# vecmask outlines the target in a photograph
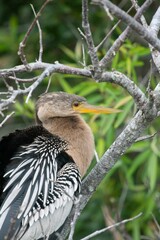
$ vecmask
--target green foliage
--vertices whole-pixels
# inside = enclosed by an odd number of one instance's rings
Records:
[[[134,216],[143,211],[142,217],[125,225],[123,231],[119,227],[115,230],[123,240],[123,234],[129,235],[134,240],[139,240],[141,235],[156,239],[156,231],[158,231],[153,216],[160,222],[160,207],[159,203],[160,197],[159,191],[160,167],[159,163],[160,157],[160,143],[159,136],[155,134],[154,138],[137,142],[128,149],[127,153],[120,159],[114,167],[106,176],[80,217],[76,228],[75,239],[79,239],[95,230],[106,227],[105,208],[109,209],[108,216],[116,221]],[[132,98],[121,87],[108,83],[96,83],[92,80],[83,78],[79,76],[74,76],[58,74],[53,74],[49,91],[65,91],[69,93],[74,93],[86,97],[88,101],[93,104],[119,108],[123,111],[117,114],[107,115],[84,115],[84,117],[91,127],[95,138],[96,148],[100,158],[113,142],[116,136],[120,133],[130,120],[136,111]],[[40,20],[43,32],[44,44],[44,57],[45,61],[53,62],[55,60],[74,66],[80,67],[83,61],[82,50],[82,40],[76,28],[81,26],[81,1],[57,1],[56,4],[52,3]],[[28,10],[29,6],[24,6],[22,1],[19,10],[19,18],[13,15],[9,19],[6,27],[1,27],[0,44],[0,51],[1,57],[0,64],[1,68],[16,64],[18,60],[15,58],[19,41],[30,23],[32,13]],[[116,55],[112,62],[111,69],[115,69],[122,72],[131,78],[139,85],[143,85],[142,79],[147,74],[146,67],[146,61],[149,57],[149,49],[136,43],[127,40]],[[14,109],[16,113],[14,119],[10,124],[14,129],[15,122],[17,127],[28,126],[34,123],[34,100],[37,96],[45,91],[49,80],[47,78],[34,93],[33,98],[29,100],[28,104],[24,103],[26,98],[20,98],[14,105]],[[100,11],[96,11],[92,5],[91,24],[92,29],[96,31],[94,38],[97,44],[105,33],[103,30],[106,26],[106,15]],[[38,33],[34,30],[27,48],[27,56],[30,59],[35,59],[37,55],[37,51],[38,47],[37,43]],[[157,119],[152,125],[144,134],[154,134],[160,123]],[[115,239],[111,231],[97,236],[97,240]],[[115,38],[122,31],[118,28],[112,37]],[[102,57],[107,49],[101,49],[98,57]],[[87,64],[91,64],[85,49],[85,56]],[[18,26],[22,20],[23,26]],[[110,38],[109,43],[115,41]],[[37,8],[42,4],[37,3]],[[95,159],[92,165],[94,167]]]
[[[24,104],[22,105],[18,100],[14,105],[14,109],[16,113],[16,116],[22,116],[29,119],[33,119],[35,108],[34,103],[30,98],[29,100],[26,104],[26,97],[23,98]]]

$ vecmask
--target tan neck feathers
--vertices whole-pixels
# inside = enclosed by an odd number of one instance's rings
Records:
[[[78,116],[66,117],[55,117],[51,119],[46,120],[43,124],[44,127],[50,132],[57,135],[68,142],[68,148],[67,152],[73,159],[77,165],[79,169],[82,176],[85,174],[93,158],[94,152],[94,141],[92,133],[90,128],[81,117],[82,116],[76,115]]]

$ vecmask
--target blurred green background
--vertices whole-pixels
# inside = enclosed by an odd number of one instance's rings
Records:
[[[160,239],[160,231],[158,223],[160,220],[160,149],[159,129],[160,121],[158,118],[146,131],[144,135],[157,133],[154,137],[144,141],[136,142],[118,162],[105,178],[98,188],[77,222],[74,239],[77,240],[96,230],[112,224],[123,219],[132,217],[143,211],[143,215],[140,218],[125,225],[104,233],[92,239],[104,240],[108,239],[112,240],[131,239],[137,240],[142,239]],[[124,128],[136,112],[136,108],[132,99],[127,92],[117,85],[104,83],[99,84],[90,79],[70,75],[54,74],[51,79],[49,91],[65,91],[69,93],[74,93],[86,97],[89,102],[98,105],[120,107],[123,111],[116,115],[112,115],[108,116],[104,115],[85,115],[84,117],[92,129],[95,137],[96,147],[99,157],[101,157],[105,151],[113,142],[116,137]],[[51,2],[46,8],[39,20],[43,33],[43,44],[44,48],[43,61],[51,63],[57,61],[71,66],[82,67],[82,45],[84,45],[87,65],[91,64],[84,41],[76,28],[81,28],[81,0],[69,1],[60,0]],[[18,46],[34,17],[30,5],[32,2],[37,12],[43,2],[42,0],[36,1],[25,1],[20,0],[16,2],[12,0],[5,1],[1,0],[0,15],[0,69],[9,68],[21,63],[17,54]],[[145,93],[150,75],[150,52],[145,42],[133,33],[130,40],[126,40],[120,50],[109,65],[107,70],[115,69],[125,74],[133,80]],[[16,129],[20,129],[34,124],[34,105],[36,97],[44,92],[49,84],[47,77],[34,92],[32,97],[27,104],[25,102],[26,96],[19,96],[14,104],[5,113],[15,112],[14,116],[0,129],[0,137]],[[105,36],[108,31],[113,27],[117,20],[110,21],[104,11],[97,6],[90,5],[90,13],[89,17],[94,40],[97,46]],[[39,38],[37,26],[32,31],[25,50],[28,62],[34,61],[38,58],[39,44]],[[121,22],[97,54],[101,60],[107,50],[126,26]],[[149,24],[152,15],[159,6],[158,0],[149,9],[145,16]],[[125,11],[130,8],[130,1],[125,0],[121,1],[112,1],[122,6]],[[151,79],[151,87],[154,88],[158,80],[157,74],[152,74]],[[6,88],[4,83],[1,79],[0,86],[0,91],[4,92]],[[33,76],[31,72],[29,75],[17,75],[21,77]],[[13,84],[11,80],[6,81],[11,85]],[[34,76],[38,75],[41,72],[37,71]],[[131,16],[135,13],[132,9]],[[91,167],[95,165],[95,159]],[[138,1],[141,4],[145,1]],[[1,115],[1,122],[3,118]]]

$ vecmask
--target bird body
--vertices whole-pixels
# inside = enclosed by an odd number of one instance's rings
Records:
[[[61,93],[49,93],[41,96],[36,105],[36,111],[37,125],[23,130],[19,130],[2,139],[0,143],[0,240],[35,240],[44,237],[49,237],[52,233],[57,231],[64,223],[72,208],[74,202],[74,198],[80,193],[81,183],[81,178],[86,172],[93,158],[94,152],[94,141],[92,133],[89,127],[81,117],[79,113],[88,111],[88,106],[85,99],[78,96],[60,92]],[[105,110],[101,108],[102,112],[109,111],[114,112],[114,110]],[[96,108],[92,108],[92,112],[97,112]]]
[[[16,132],[3,139],[1,143],[2,149],[0,149],[1,155],[5,160],[10,160],[11,163],[9,163],[5,172],[5,178],[7,178],[7,182],[3,191],[2,197],[5,198],[1,206],[0,213],[0,239],[12,239],[17,240],[21,239],[25,240],[34,239],[38,239],[45,236],[49,236],[52,232],[57,230],[62,225],[69,213],[72,207],[75,195],[79,195],[81,182],[80,174],[76,165],[71,158],[65,151],[67,147],[67,143],[58,137],[51,134],[41,126],[37,126],[28,129]],[[6,149],[5,147],[7,141],[7,148],[14,147],[13,156],[9,159],[7,159]],[[13,160],[15,164],[11,164]]]

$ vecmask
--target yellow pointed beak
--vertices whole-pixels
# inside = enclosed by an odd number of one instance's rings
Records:
[[[81,113],[92,113],[96,114],[103,113],[107,114],[118,113],[122,111],[117,109],[112,108],[108,108],[97,106],[91,105],[87,103],[81,103],[79,106],[75,107],[74,108],[75,111]]]

